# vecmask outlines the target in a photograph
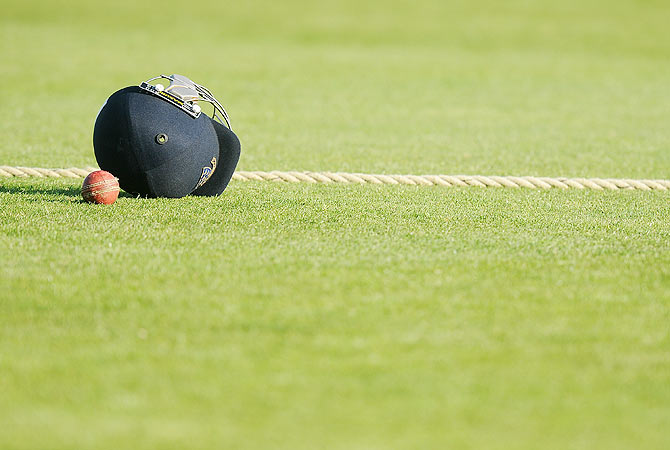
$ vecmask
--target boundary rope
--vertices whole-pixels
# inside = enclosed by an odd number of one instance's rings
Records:
[[[663,191],[670,190],[670,180],[654,179],[641,179],[542,177],[524,176],[440,175],[390,175],[334,172],[260,171],[236,171],[233,176],[233,180],[242,181],[266,181],[300,183],[339,183],[412,185],[459,187],[495,187],[543,189],[557,188],[562,189],[627,190]],[[0,166],[0,177],[51,177],[82,178],[98,168],[93,167],[52,169],[4,166]]]

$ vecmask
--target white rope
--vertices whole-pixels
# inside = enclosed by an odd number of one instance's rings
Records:
[[[670,180],[654,179],[571,178],[561,177],[556,178],[524,176],[523,177],[507,176],[453,175],[388,175],[334,172],[260,171],[236,171],[233,176],[233,180],[242,181],[268,181],[298,183],[332,183],[416,185],[432,186],[430,185],[465,187],[496,187],[542,189],[584,189],[607,190],[670,190]],[[0,176],[11,177],[57,177],[80,178],[97,169],[93,167],[57,169],[0,166]]]
[[[502,187],[515,188],[524,187],[534,189],[549,189],[553,188],[564,189],[626,190],[670,190],[670,180],[650,180],[586,178],[571,178],[561,177],[557,178],[524,176],[525,177],[503,176],[439,175],[386,175],[355,173],[326,172],[239,171],[234,173],[233,180],[242,181],[268,181],[285,182],[378,184],[431,185],[465,187]]]
[[[22,167],[0,166],[0,176],[13,177],[55,177],[78,178],[86,177],[89,173],[98,169],[94,167],[77,168],[57,169],[34,168]]]

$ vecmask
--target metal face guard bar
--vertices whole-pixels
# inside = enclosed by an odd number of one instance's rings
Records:
[[[197,118],[201,113],[201,107],[196,103],[200,100],[210,103],[214,108],[212,118],[232,130],[229,116],[225,109],[207,88],[194,82],[186,77],[181,75],[174,74],[172,75],[162,75],[154,77],[141,83],[139,87],[149,93],[165,100],[181,109],[192,117]],[[158,79],[166,79],[170,81],[170,85],[166,88],[162,85],[158,83],[154,85],[151,82]]]

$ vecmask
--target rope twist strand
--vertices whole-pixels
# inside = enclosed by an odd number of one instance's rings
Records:
[[[549,189],[569,189],[666,191],[670,189],[670,180],[655,179],[571,178],[562,177],[554,178],[549,177],[517,176],[448,175],[393,175],[335,172],[261,171],[236,171],[231,179],[238,181],[265,181],[298,183],[380,184],[432,186],[461,187],[479,187]],[[98,169],[94,167],[53,169],[5,166],[0,166],[0,176],[9,177],[48,177],[81,178]]]

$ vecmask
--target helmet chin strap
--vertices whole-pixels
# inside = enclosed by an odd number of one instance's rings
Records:
[[[201,101],[211,103],[214,109],[212,119],[216,120],[227,127],[232,130],[229,116],[224,108],[207,88],[196,83],[182,75],[175,74],[171,75],[162,75],[154,77],[141,83],[139,87],[154,95],[158,96],[180,108],[195,118],[199,117],[202,108],[196,102]],[[151,84],[151,82],[158,79],[166,79],[171,82],[167,88],[159,83],[155,84]]]

